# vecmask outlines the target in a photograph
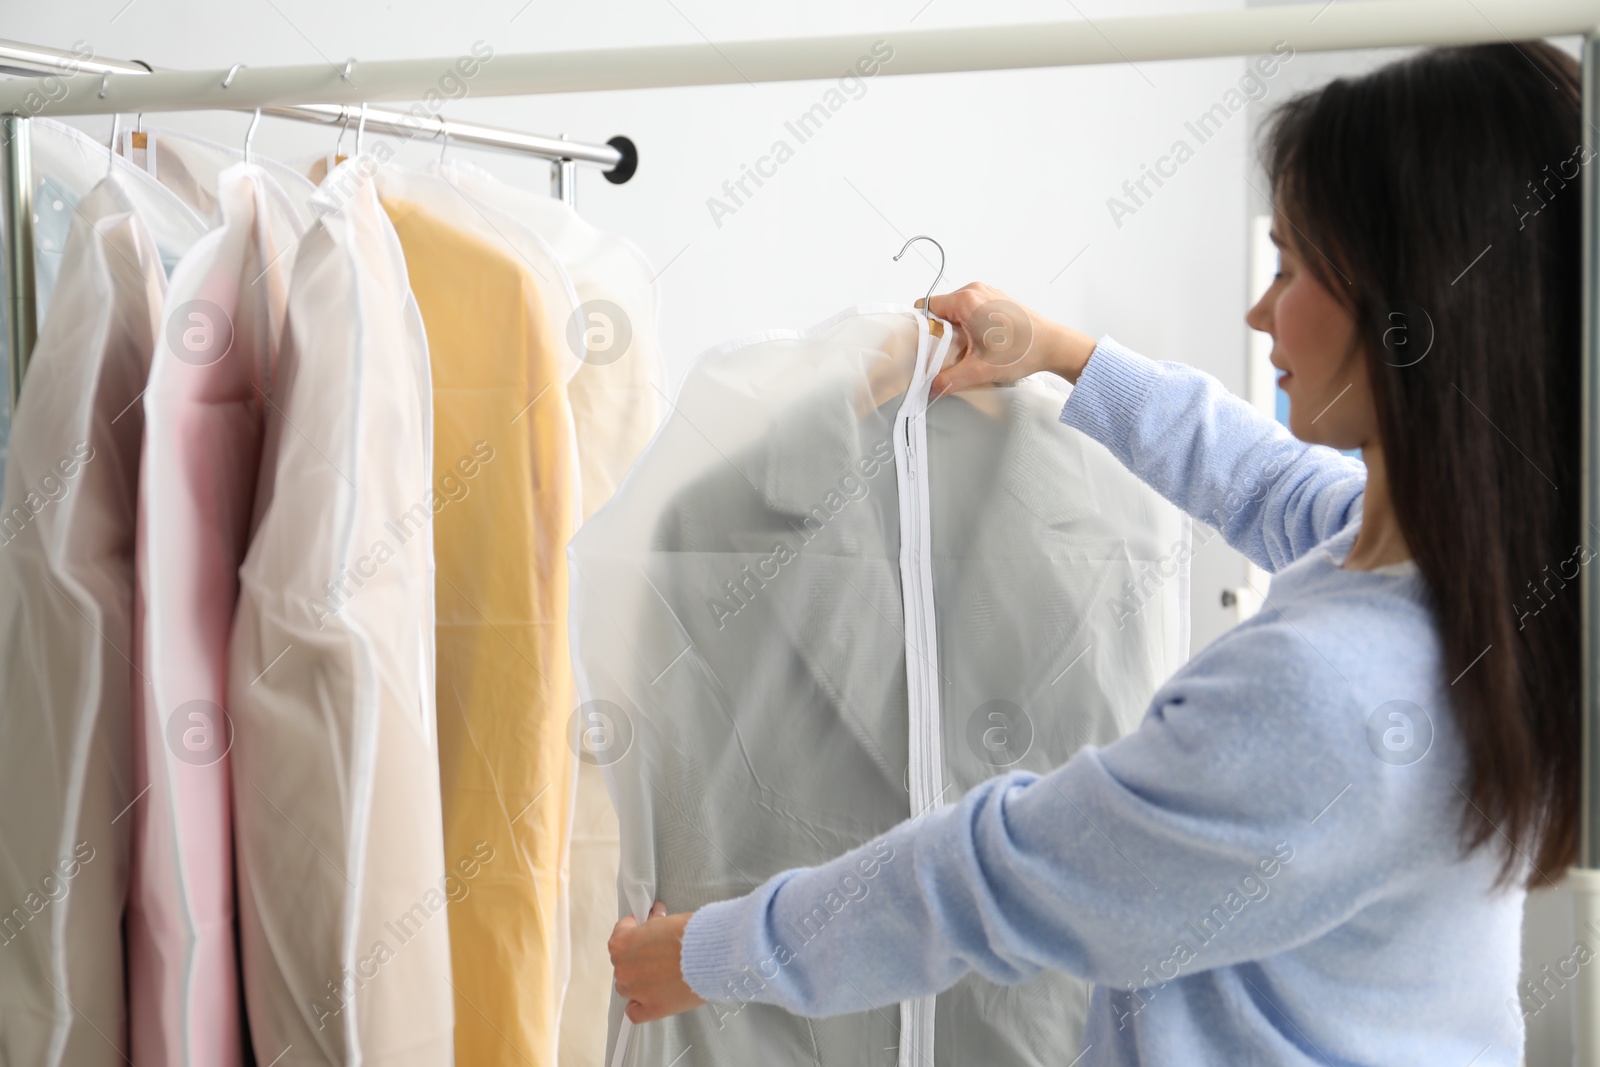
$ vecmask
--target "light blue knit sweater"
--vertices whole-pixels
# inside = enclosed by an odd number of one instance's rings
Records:
[[[1061,417],[1098,440],[1148,483],[1274,574],[1263,611],[1206,647],[1159,690],[1137,731],[1103,748],[1086,747],[1046,776],[1013,772],[822,867],[784,871],[747,896],[703,907],[687,925],[681,962],[686,981],[708,1001],[755,1000],[818,1016],[876,1008],[945,989],[971,970],[1006,984],[1054,967],[1096,982],[1084,1049],[1061,1050],[1065,1064],[1395,1064],[1516,1065],[1524,1034],[1516,987],[1524,893],[1491,889],[1498,856],[1482,849],[1464,859],[1459,844],[1465,764],[1422,579],[1410,562],[1365,573],[1340,568],[1357,532],[1366,471],[1360,462],[1297,440],[1200,371],[1149,360],[1102,338]]]

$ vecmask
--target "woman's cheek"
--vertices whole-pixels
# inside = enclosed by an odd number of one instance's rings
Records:
[[[1287,365],[1297,381],[1299,396],[1309,399],[1319,394],[1329,386],[1331,377],[1344,362],[1353,330],[1353,317],[1315,280],[1301,273],[1286,287],[1276,310],[1276,323],[1279,339],[1285,351]]]

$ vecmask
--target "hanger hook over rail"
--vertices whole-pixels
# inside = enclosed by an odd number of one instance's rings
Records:
[[[252,151],[251,147],[254,134],[261,117],[261,108],[256,108],[245,135],[243,150],[244,160],[247,164],[252,161]]]
[[[350,119],[350,113],[348,107],[341,107],[341,120],[339,136],[336,142],[334,154],[336,160],[342,149],[342,142],[348,130]]]
[[[246,64],[242,63],[235,63],[229,70],[221,84],[222,89],[229,89],[239,71],[245,68]]]
[[[923,300],[923,306],[925,311],[929,308],[933,293],[944,273],[945,261],[945,253],[940,243],[929,235],[917,235],[907,240],[900,251],[892,258],[898,262],[913,243],[919,240],[926,240],[933,244],[938,249],[940,257],[939,269],[928,290]]]

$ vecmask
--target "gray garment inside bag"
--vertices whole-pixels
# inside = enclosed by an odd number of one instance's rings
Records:
[[[900,399],[871,381],[907,361],[904,323],[880,313],[851,316],[804,338],[767,340],[710,354],[692,371],[667,425],[614,498],[573,540],[573,646],[585,703],[576,719],[614,726],[608,750],[581,752],[605,765],[621,823],[620,914],[662,899],[673,913],[742,894],[784,869],[824,862],[909,818],[907,656],[924,654],[901,600],[899,497],[891,433]],[[1151,693],[1181,661],[1180,568],[1134,609],[1126,588],[1183,541],[1186,521],[1096,443],[1058,422],[1061,395],[1030,382],[937,400],[927,414],[933,566],[945,804],[987,777],[1019,768],[1043,773],[1087,743],[1106,744],[1137,724]],[[819,1064],[889,1067],[897,1062],[898,1006],[809,1021],[767,1005],[716,1004],[632,1030],[626,1064],[651,1065]],[[1080,1047],[1089,986],[1055,973],[1006,988],[970,976],[937,997],[933,1064],[1033,1065],[1069,1061]],[[623,1005],[613,1000],[613,1047]]]

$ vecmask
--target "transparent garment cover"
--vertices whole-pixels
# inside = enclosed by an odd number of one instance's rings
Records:
[[[44,324],[62,267],[66,240],[74,218],[83,216],[78,204],[109,172],[117,176],[122,193],[141,220],[153,240],[165,272],[170,274],[180,258],[207,229],[205,222],[173,194],[124,157],[111,157],[107,146],[70,126],[41,117],[30,120],[34,209],[34,247],[37,322]],[[11,415],[9,387],[0,390],[0,471],[3,467]],[[8,331],[9,301],[0,301],[0,333]],[[9,263],[0,262],[0,287],[8,284]]]
[[[444,858],[434,691],[432,416],[427,344],[397,238],[377,199],[370,157],[357,157],[338,168],[313,200],[320,219],[297,244],[254,501],[254,533],[239,572],[239,593],[229,643],[227,714],[234,734],[230,752],[241,973],[255,1062],[287,1067],[367,1064],[385,1067],[446,1067],[453,1062],[453,1013],[447,907],[465,885]]]
[[[135,804],[124,819],[132,838],[131,883],[124,927],[128,954],[130,1037],[134,1062],[227,1067],[240,1063],[242,1049],[234,900],[230,731],[227,713],[227,643],[237,599],[237,573],[252,536],[251,518],[295,245],[303,232],[288,199],[265,170],[241,162],[222,172],[212,191],[223,223],[195,244],[173,273],[143,403],[145,422],[138,515],[134,650],[138,671],[132,708]]]
[[[583,361],[566,386],[578,435],[582,514],[591,516],[608,499],[658,427],[662,410],[660,345],[657,336],[657,271],[631,241],[595,227],[562,201],[504,183],[457,155],[448,157],[438,171],[485,213],[499,209],[532,229],[549,243],[575,288],[576,302],[568,318],[559,321],[566,350]],[[561,1016],[558,1059],[562,1067],[597,1067],[604,1062],[612,976],[606,941],[616,920],[614,896],[619,850],[616,818],[598,765],[580,766],[572,805],[573,824],[569,863],[571,974]]]
[[[20,406],[0,520],[0,686],[5,694],[0,723],[0,1063],[48,1067],[109,1067],[126,1062],[128,1052],[121,921],[128,888],[129,806],[139,798],[131,783],[129,715],[135,558],[133,537],[143,416],[138,404],[159,332],[166,280],[154,242],[119,180],[90,189],[78,206],[61,267],[61,298],[44,321]]]
[[[218,180],[223,170],[245,160],[242,147],[224,145],[186,132],[146,125],[144,148],[134,148],[134,130],[123,134],[119,149],[213,226],[223,222],[223,207],[218,192]],[[273,179],[290,204],[302,227],[310,226],[316,219],[310,202],[316,186],[301,173],[286,165],[264,157],[256,150],[250,160]]]
[[[573,306],[563,273],[536,234],[491,208],[470,204],[462,192],[435,176],[386,165],[375,176],[383,207],[395,228],[428,337],[433,386],[435,484],[441,495],[434,512],[437,620],[437,706],[445,854],[451,865],[481,851],[493,860],[449,911],[456,1004],[456,1061],[481,1067],[509,1067],[557,1061],[558,1019],[569,961],[566,877],[576,759],[564,733],[573,693],[566,636],[567,580],[564,551],[577,517],[576,443],[564,385],[574,363],[557,338]]]
[[[619,914],[643,915],[658,898],[674,913],[745,893],[776,872],[826,861],[913,816],[913,777],[937,804],[952,803],[978,781],[1017,768],[1044,773],[1087,743],[1106,744],[1136,726],[1153,691],[1186,657],[1187,520],[1090,439],[1058,421],[1064,393],[1037,379],[942,397],[927,409],[924,441],[895,420],[909,389],[926,391],[931,368],[915,373],[926,318],[908,308],[857,308],[804,333],[770,332],[709,351],[690,373],[668,420],[611,502],[581,529],[571,545],[573,646],[582,699],[571,726],[583,759],[604,766],[622,827]],[[898,1008],[809,1021],[765,1005],[715,1005],[633,1030],[613,997],[611,1037],[626,1064],[1040,1064],[1080,1047],[1088,985],[1065,975],[1049,975],[1006,988],[970,976],[939,996],[930,1025],[913,1050]],[[902,515],[913,515],[922,549],[902,556]]]
[[[662,361],[657,331],[657,272],[633,242],[599,229],[561,201],[503,183],[465,161],[450,158],[439,172],[483,209],[497,210],[522,223],[546,241],[574,286],[576,304],[569,316],[559,322],[567,354],[579,361],[567,385],[578,436],[583,469],[581,491],[586,517],[610,496],[656,428],[661,414]]]

